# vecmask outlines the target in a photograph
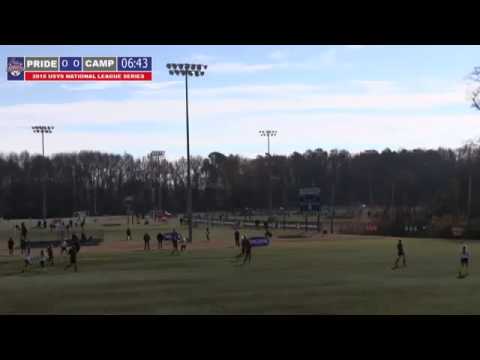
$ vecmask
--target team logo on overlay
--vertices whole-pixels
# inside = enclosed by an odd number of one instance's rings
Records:
[[[22,57],[8,57],[7,62],[7,79],[10,80],[24,80],[24,58]]]

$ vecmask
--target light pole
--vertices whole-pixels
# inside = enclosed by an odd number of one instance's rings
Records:
[[[267,137],[268,151],[266,155],[267,155],[268,161],[268,173],[269,171],[268,180],[268,207],[269,215],[273,214],[272,213],[272,171],[271,164],[270,143],[270,137],[272,137],[276,136],[277,132],[276,130],[260,130],[259,133],[262,137]]]
[[[76,192],[76,164],[73,164],[72,167],[72,175],[73,193],[73,205],[72,216],[77,209],[76,200],[77,197]]]
[[[163,210],[162,209],[162,184],[159,171],[158,172],[160,165],[161,161],[163,160],[165,155],[165,151],[152,151],[150,154],[150,158],[152,162],[152,201],[153,207],[155,204],[154,189],[154,185],[153,180],[155,177],[155,175],[158,175],[159,184],[158,185],[158,202],[157,206],[159,211]],[[155,174],[155,170],[157,170],[157,174]]]
[[[187,208],[188,230],[189,234],[188,239],[191,243],[192,239],[192,199],[191,184],[190,161],[189,127],[188,95],[188,77],[191,76],[204,76],[207,65],[199,64],[190,64],[170,63],[165,66],[169,69],[169,74],[173,76],[183,76],[185,79],[186,107],[186,130],[187,152]]]
[[[42,125],[40,126],[32,126],[32,129],[34,133],[40,133],[42,137],[42,155],[45,164],[44,138],[44,134],[51,134],[53,131],[54,127],[52,126],[46,126]],[[46,181],[47,173],[46,175],[46,170],[44,167],[44,175],[42,181],[42,211],[43,221],[46,222],[47,213],[46,194]]]

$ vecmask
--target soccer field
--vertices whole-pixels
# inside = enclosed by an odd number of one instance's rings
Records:
[[[251,264],[243,266],[231,260],[240,250],[233,248],[232,229],[217,226],[211,230],[212,242],[205,242],[203,227],[196,230],[194,243],[181,255],[170,255],[170,244],[166,243],[165,250],[156,251],[156,241],[152,238],[150,252],[144,252],[141,237],[146,227],[136,225],[133,242],[126,242],[123,225],[120,229],[105,229],[105,243],[97,247],[83,247],[79,255],[79,273],[62,270],[67,258],[61,258],[56,248],[56,266],[43,271],[37,264],[29,273],[21,274],[23,263],[20,256],[8,257],[4,238],[0,243],[0,313],[83,314],[476,314],[480,313],[480,269],[475,260],[475,254],[480,253],[480,244],[468,242],[473,258],[469,278],[456,279],[460,247],[458,242],[438,239],[404,239],[408,263],[408,268],[393,271],[391,267],[396,255],[396,238],[345,236],[332,238],[317,236],[304,239],[277,239],[283,231],[275,231],[272,246],[253,249],[253,260]],[[262,231],[248,230],[248,234],[255,235]],[[171,224],[162,228],[171,229]]]

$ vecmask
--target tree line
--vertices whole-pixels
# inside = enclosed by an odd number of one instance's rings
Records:
[[[458,149],[438,149],[434,150],[366,151],[354,155],[344,150],[309,150],[303,153],[295,152],[287,156],[274,155],[269,159],[261,155],[253,159],[213,152],[206,157],[195,156],[191,158],[193,211],[232,211],[246,208],[261,209],[267,208],[270,166],[272,177],[273,208],[298,209],[298,190],[305,187],[320,187],[324,204],[329,206],[332,200],[332,191],[335,186],[335,205],[365,204],[387,207],[425,207],[434,215],[480,216],[480,151],[478,145],[472,142]],[[185,157],[175,161],[154,162],[146,158],[136,158],[128,154],[119,155],[92,151],[83,151],[78,153],[59,153],[46,158],[26,152],[0,155],[0,216],[7,218],[40,218],[42,214],[42,181],[46,181],[48,217],[67,217],[77,210],[86,210],[92,215],[113,214],[125,214],[127,210],[125,199],[131,199],[131,210],[136,213],[145,213],[161,204],[162,209],[175,213],[185,211],[187,165]]]

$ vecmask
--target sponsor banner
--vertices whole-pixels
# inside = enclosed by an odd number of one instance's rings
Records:
[[[270,242],[271,241],[267,238],[258,236],[260,237],[251,237],[250,236],[249,241],[252,247],[268,246]]]
[[[164,241],[172,241],[174,237],[174,233],[169,232],[171,233],[166,233],[162,234],[164,235]],[[177,233],[177,240],[180,240],[180,234]]]
[[[144,81],[152,80],[152,72],[94,72],[84,71],[80,72],[68,71],[56,71],[54,72],[25,72],[25,80],[30,81]]]

